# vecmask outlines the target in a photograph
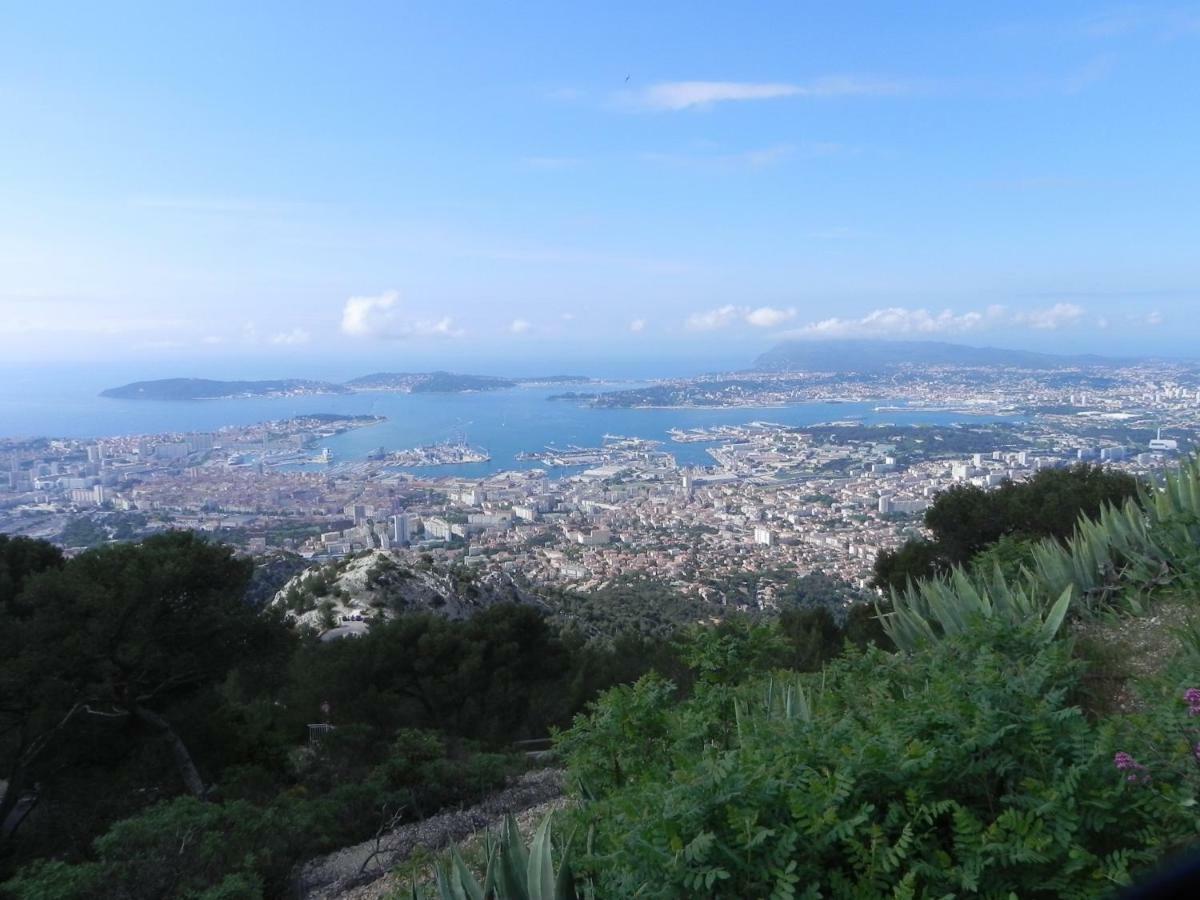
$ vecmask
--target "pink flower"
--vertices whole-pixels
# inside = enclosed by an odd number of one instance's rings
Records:
[[[1130,754],[1124,752],[1117,752],[1114,757],[1114,764],[1117,769],[1122,771],[1140,769],[1145,767],[1138,763]]]
[[[1189,705],[1189,715],[1193,716],[1200,715],[1200,688],[1189,688],[1184,695],[1184,699]]]
[[[1117,752],[1114,757],[1114,764],[1118,771],[1128,771],[1126,781],[1132,783],[1142,783],[1149,782],[1151,778],[1144,765],[1138,762],[1129,754],[1125,752]],[[1200,744],[1196,749],[1200,752]]]

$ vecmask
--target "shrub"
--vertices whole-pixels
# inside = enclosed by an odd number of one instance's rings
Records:
[[[672,706],[663,688],[611,692],[561,740],[573,773],[598,796],[579,813],[594,833],[591,852],[577,862],[603,896],[680,897],[835,897],[952,895],[1078,897],[1102,894],[1197,835],[1197,812],[1168,784],[1161,790],[1127,782],[1113,769],[1114,737],[1069,703],[1081,673],[1067,642],[1045,643],[1034,630],[986,622],[915,654],[851,653],[817,675],[787,677],[801,683],[791,702],[763,702],[767,681],[750,681],[732,700],[739,727],[724,740],[714,740],[708,720],[715,712],[700,699]],[[646,763],[621,768],[622,778],[607,777],[603,763],[627,729],[612,727],[619,723],[650,723],[659,738],[629,749]],[[718,713],[733,719],[733,707]]]

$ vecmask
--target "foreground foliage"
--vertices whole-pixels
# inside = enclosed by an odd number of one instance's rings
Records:
[[[1198,836],[1194,783],[1167,770],[1150,784],[1131,783],[1113,769],[1117,725],[1091,723],[1071,701],[1081,673],[1068,641],[1046,644],[1034,630],[989,623],[950,636],[918,654],[888,654],[876,649],[833,662],[821,675],[771,677],[678,704],[669,685],[651,675],[632,687],[612,690],[560,740],[586,798],[580,826],[592,829],[592,852],[578,860],[582,876],[595,880],[598,897],[936,897],[949,895],[1083,897],[1104,893]],[[732,730],[713,727],[733,719]]]
[[[1071,468],[1043,470],[1025,482],[1007,482],[998,489],[988,490],[972,485],[958,485],[939,494],[922,519],[932,536],[930,540],[914,539],[894,551],[881,552],[874,565],[874,585],[884,590],[903,591],[913,583],[946,573],[953,566],[964,566],[980,551],[1006,538],[1025,541],[1066,541],[1073,533],[1079,516],[1095,517],[1107,506],[1119,506],[1138,495],[1139,483],[1132,476],[1097,466],[1079,465]]]
[[[1069,610],[1083,616],[1109,611],[1140,614],[1154,592],[1167,586],[1195,588],[1200,570],[1200,458],[1194,458],[1166,474],[1161,484],[1146,487],[1119,505],[1104,505],[1090,515],[1085,508],[1069,537],[1028,542],[1018,553],[1015,569],[990,551],[975,558],[970,566],[955,565],[945,574],[925,578],[890,591],[891,611],[882,617],[883,628],[899,647],[910,649],[957,632],[976,619],[996,619],[1016,625],[1032,622],[1042,625],[1048,638],[1058,631]]]
[[[539,825],[527,849],[514,818],[508,815],[498,834],[485,833],[483,851],[485,868],[482,879],[477,879],[456,848],[452,848],[447,860],[436,865],[435,872],[438,900],[577,900],[578,894],[569,859],[569,847],[562,852],[557,872],[555,870],[552,826],[554,814],[548,814]],[[415,900],[420,896],[414,884],[411,888],[411,897]]]

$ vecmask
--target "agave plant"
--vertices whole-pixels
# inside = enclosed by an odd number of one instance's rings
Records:
[[[813,716],[811,699],[799,675],[788,677],[771,676],[761,688],[761,695],[752,699],[734,698],[734,710],[739,740],[753,731],[756,722],[765,719],[811,722]]]
[[[1160,485],[1144,488],[1137,499],[1102,509],[1097,518],[1080,517],[1073,536],[1063,543],[1048,538],[1033,546],[1030,564],[1023,566],[1017,584],[1007,582],[998,569],[990,579],[970,574],[957,566],[947,576],[921,581],[900,592],[892,591],[893,611],[880,616],[886,632],[901,648],[912,648],[936,639],[941,635],[960,632],[977,618],[1001,618],[1016,623],[1036,620],[1046,636],[1054,637],[1071,605],[1084,615],[1112,608],[1118,599],[1134,614],[1143,611],[1139,595],[1200,569],[1200,459],[1198,455],[1165,475]]]
[[[1149,518],[1154,535],[1164,548],[1177,558],[1194,557],[1200,544],[1200,455],[1183,462],[1176,470],[1166,473],[1160,484],[1143,489],[1140,500]]]
[[[964,632],[981,619],[999,619],[1017,625],[1035,623],[1045,641],[1052,641],[1066,617],[1075,588],[1070,583],[1051,601],[1031,585],[1010,585],[997,566],[989,580],[973,577],[960,567],[955,567],[948,576],[919,581],[904,591],[892,593],[892,611],[881,615],[883,629],[899,648],[910,650],[938,639],[940,636]]]
[[[1024,571],[1032,588],[1052,597],[1069,586],[1075,587],[1082,611],[1091,612],[1109,606],[1124,587],[1148,584],[1160,576],[1167,558],[1153,538],[1145,512],[1136,501],[1130,500],[1120,507],[1105,507],[1094,521],[1082,516],[1077,524],[1075,534],[1063,544],[1048,538],[1034,547],[1032,564]]]
[[[485,835],[486,870],[481,884],[464,861],[457,848],[452,846],[448,864],[438,863],[435,872],[439,900],[577,900],[578,896],[568,858],[569,850],[565,851],[556,874],[553,864],[551,832],[553,813],[544,818],[535,833],[530,848],[526,848],[514,818],[510,815],[506,817],[499,836]],[[416,900],[417,892],[413,885],[412,898]]]

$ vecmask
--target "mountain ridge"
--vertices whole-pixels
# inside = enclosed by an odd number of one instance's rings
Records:
[[[903,365],[950,365],[989,368],[996,367],[1046,369],[1099,366],[1119,364],[1120,360],[1091,354],[1067,355],[993,347],[982,347],[938,341],[910,341],[871,339],[849,339],[813,340],[793,339],[782,342],[755,358],[754,371],[876,371]]]

